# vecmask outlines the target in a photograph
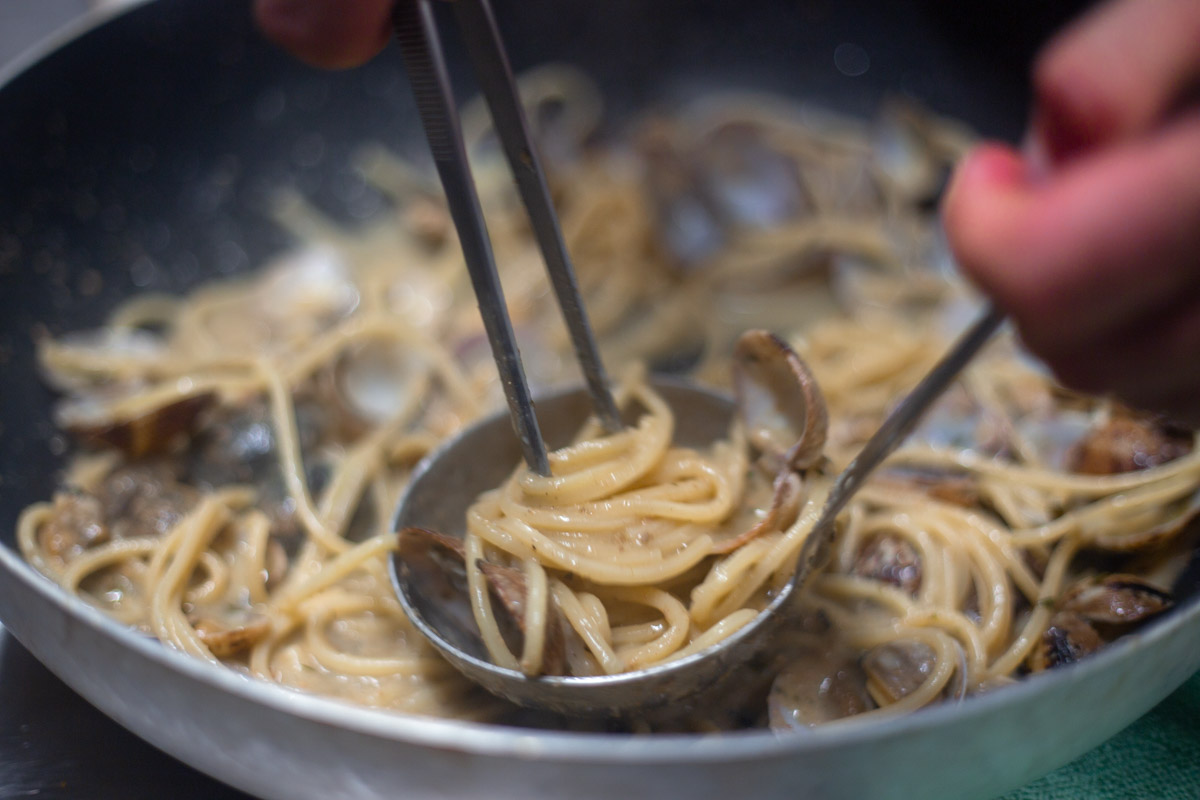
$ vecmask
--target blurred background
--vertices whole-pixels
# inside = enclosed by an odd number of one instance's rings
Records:
[[[982,0],[972,3],[959,3],[948,0],[924,0],[920,3],[931,17],[938,18],[948,36],[966,38],[982,44],[984,48],[1002,50],[1007,63],[1021,63],[1030,58],[1047,34],[1090,4],[1093,0],[1060,0],[1048,3],[1040,0]],[[32,46],[63,26],[94,10],[112,10],[146,0],[0,0],[0,66],[6,65]],[[823,5],[811,2],[806,5]]]

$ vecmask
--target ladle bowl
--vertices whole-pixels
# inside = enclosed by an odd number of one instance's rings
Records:
[[[623,674],[593,677],[546,676],[534,678],[491,663],[470,614],[464,610],[468,598],[446,598],[443,586],[432,586],[425,575],[397,555],[391,559],[391,574],[399,599],[411,621],[451,664],[484,688],[519,705],[570,714],[609,715],[661,705],[696,693],[713,684],[746,655],[736,634],[711,648],[653,667]],[[432,453],[418,470],[400,501],[393,525],[395,530],[419,526],[461,539],[465,532],[466,510],[479,494],[502,485],[522,459],[522,450],[507,412],[499,412],[468,427]],[[735,409],[732,398],[683,380],[655,377],[651,383],[669,405],[675,417],[674,443],[681,446],[706,447],[727,434]],[[592,409],[588,394],[581,388],[545,396],[536,401],[538,418],[548,445],[553,449],[569,444]]]

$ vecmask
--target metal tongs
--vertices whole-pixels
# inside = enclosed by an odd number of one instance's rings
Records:
[[[435,21],[434,0],[398,0],[393,13],[394,28],[417,106],[462,248],[525,461],[532,471],[544,476],[550,475],[548,458],[503,295],[483,214],[470,170],[459,119]],[[493,124],[512,170],[579,360],[595,413],[606,431],[617,432],[622,425],[586,314],[537,152],[531,141],[527,120],[488,0],[454,0],[449,4],[455,13],[475,75],[493,119]]]

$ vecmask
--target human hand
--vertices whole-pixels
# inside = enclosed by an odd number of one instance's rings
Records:
[[[391,35],[390,17],[393,0],[254,0],[254,12],[257,23],[267,37],[309,64],[330,69],[348,68],[364,63],[384,48]]]
[[[1035,106],[1031,132],[1032,160],[1000,145],[984,145],[967,157],[956,173],[943,208],[947,235],[963,269],[1012,317],[1027,347],[1047,362],[1064,384],[1083,391],[1113,394],[1140,408],[1165,412],[1183,421],[1200,424],[1200,102],[1200,0],[1118,0],[1100,6],[1051,43],[1039,58],[1034,74]],[[1051,174],[1039,175],[1039,155]]]

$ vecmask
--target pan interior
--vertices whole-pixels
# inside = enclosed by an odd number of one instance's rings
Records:
[[[67,444],[50,422],[51,394],[38,378],[31,347],[37,336],[93,326],[121,299],[136,291],[181,292],[207,279],[249,269],[290,243],[267,213],[276,191],[292,187],[333,216],[351,225],[381,212],[384,201],[354,179],[350,156],[365,143],[380,142],[420,162],[427,158],[397,54],[389,53],[358,71],[326,74],[302,67],[261,41],[250,26],[247,4],[236,0],[184,0],[141,7],[65,47],[0,88],[0,158],[6,189],[0,196],[0,358],[6,386],[0,395],[0,542],[12,549],[15,519],[29,500],[50,496]],[[866,116],[888,95],[904,94],[968,121],[986,135],[1017,138],[1026,108],[1025,61],[1034,44],[1059,19],[1026,19],[1022,29],[996,3],[983,5],[1008,20],[998,29],[950,18],[933,3],[801,3],[798,9],[765,0],[748,0],[733,7],[717,1],[597,4],[583,0],[526,0],[497,7],[517,68],[550,61],[570,61],[598,79],[615,125],[638,109],[679,102],[715,88],[755,87]],[[863,51],[870,66],[858,75],[839,70],[835,50],[846,43]],[[1194,594],[1200,571],[1194,567],[1184,591]]]

